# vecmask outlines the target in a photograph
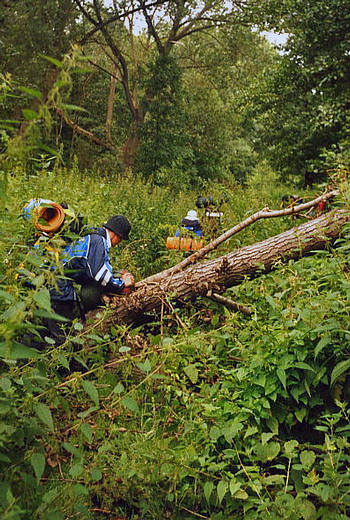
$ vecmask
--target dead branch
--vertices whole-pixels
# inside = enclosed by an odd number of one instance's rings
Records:
[[[83,136],[98,145],[109,150],[116,151],[112,144],[106,142],[102,140],[97,137],[91,132],[86,130],[70,119],[64,111],[57,107],[55,109],[58,115],[60,115],[68,126],[69,126],[77,133]]]
[[[229,298],[223,296],[219,294],[212,291],[208,291],[206,297],[227,307],[235,311],[238,311],[243,313],[249,316],[252,315],[253,311],[251,310],[246,306],[237,302],[236,302]]]

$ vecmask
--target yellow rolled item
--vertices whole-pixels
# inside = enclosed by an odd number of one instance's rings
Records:
[[[58,204],[53,202],[49,205],[43,206],[39,206],[35,211],[33,222],[36,229],[42,232],[50,233],[54,233],[59,230],[63,223],[65,219],[65,210]]]
[[[176,249],[182,251],[193,251],[201,249],[204,245],[204,241],[199,239],[188,237],[167,237],[166,247],[173,250]]]

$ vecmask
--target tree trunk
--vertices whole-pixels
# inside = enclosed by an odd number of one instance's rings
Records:
[[[106,124],[106,138],[108,143],[111,143],[111,130],[113,114],[113,110],[115,97],[116,87],[116,75],[118,72],[118,70],[116,66],[114,68],[114,75],[111,75],[110,80],[110,87],[107,105]]]
[[[340,235],[342,226],[349,219],[349,213],[344,210],[336,210],[258,243],[244,247],[215,259],[189,266],[185,270],[169,276],[164,270],[164,278],[159,272],[159,279],[155,282],[142,281],[137,284],[136,289],[129,297],[113,297],[111,301],[114,313],[104,321],[104,328],[116,323],[131,323],[146,312],[161,309],[167,299],[192,298],[200,296],[206,296],[209,290],[219,293],[232,286],[240,283],[247,277],[252,278],[272,270],[278,261],[286,261],[299,258],[313,251],[325,248],[329,243]]]

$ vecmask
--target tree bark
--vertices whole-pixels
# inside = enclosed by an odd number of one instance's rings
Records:
[[[118,72],[117,68],[115,65],[114,75],[111,75],[110,80],[110,87],[107,105],[106,124],[106,138],[108,143],[111,143],[112,139],[111,138],[111,130],[113,114],[113,110],[115,97],[116,87],[116,75]]]
[[[199,296],[206,296],[209,290],[219,293],[232,286],[239,284],[246,278],[252,278],[272,270],[279,261],[286,261],[299,258],[317,250],[324,249],[329,243],[340,235],[342,227],[349,218],[349,213],[345,210],[335,210],[318,218],[258,243],[244,247],[215,259],[189,266],[186,270],[170,275],[165,270],[163,278],[160,273],[156,282],[148,282],[147,279],[138,283],[135,292],[126,297],[113,297],[110,302],[114,312],[104,320],[103,329],[117,323],[132,323],[141,315],[149,311],[158,310],[170,299],[195,298]]]

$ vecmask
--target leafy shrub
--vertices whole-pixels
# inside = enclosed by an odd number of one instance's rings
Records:
[[[0,426],[1,512],[3,519],[61,519],[75,515],[82,518],[105,518],[106,514],[137,519],[189,518],[198,515],[214,519],[237,518],[312,519],[347,518],[349,513],[348,410],[349,336],[348,229],[336,248],[280,267],[273,273],[229,290],[228,295],[249,305],[255,311],[251,318],[236,314],[203,299],[187,307],[166,308],[161,320],[148,325],[150,332],[118,326],[101,333],[94,323],[74,323],[66,342],[60,347],[52,347],[48,337],[46,347],[40,351],[25,343],[25,335],[38,339],[42,317],[52,315],[46,286],[52,274],[43,271],[26,244],[27,228],[18,216],[23,202],[35,196],[65,201],[85,215],[90,225],[100,225],[113,213],[125,213],[133,223],[132,238],[113,261],[120,267],[128,266],[140,279],[176,261],[164,248],[165,240],[197,198],[198,192],[177,193],[138,181],[125,174],[114,178],[70,170],[27,175],[17,170],[3,182],[1,218],[1,306]],[[276,184],[271,194],[265,185],[245,188],[228,184],[203,187],[217,199],[225,196],[223,231],[263,206],[277,207],[283,187]],[[279,221],[259,223],[225,245],[224,250],[265,238],[292,225],[288,218]],[[32,279],[33,287],[27,288],[16,279],[17,272]]]

